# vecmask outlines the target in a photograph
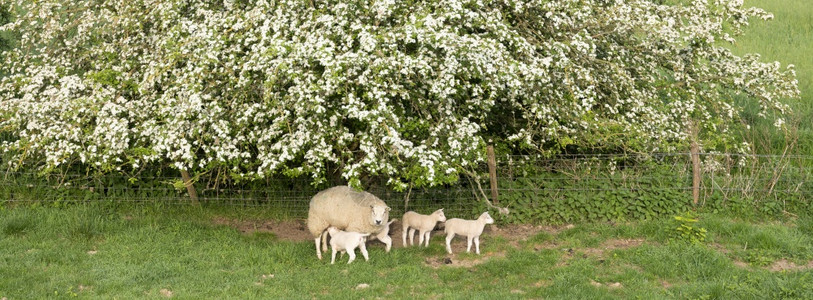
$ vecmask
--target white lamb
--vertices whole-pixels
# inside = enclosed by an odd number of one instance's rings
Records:
[[[414,233],[416,229],[419,233],[419,246],[425,242],[425,247],[428,247],[431,232],[435,227],[437,223],[447,221],[442,208],[429,215],[425,215],[419,214],[413,211],[409,211],[404,214],[402,219],[403,243],[405,247],[407,246],[406,241],[408,234],[410,242],[410,245],[414,245]]]
[[[307,226],[315,241],[317,256],[321,261],[323,251],[327,251],[326,239],[327,235],[326,229],[331,226],[341,230],[373,235],[387,244],[388,251],[392,242],[387,243],[388,236],[378,236],[381,232],[387,230],[390,209],[385,203],[375,196],[367,192],[357,191],[347,186],[338,186],[327,189],[316,194],[311,200],[308,215]],[[320,249],[320,239],[323,241]]]
[[[447,233],[446,242],[446,249],[449,254],[452,254],[450,243],[456,234],[466,236],[468,240],[467,253],[469,252],[472,244],[472,240],[474,240],[477,255],[480,254],[479,247],[479,237],[482,233],[486,224],[494,224],[494,219],[490,216],[488,212],[484,212],[477,220],[467,220],[455,218],[447,220],[445,223],[445,232]]]
[[[368,240],[374,240],[378,239],[386,245],[385,251],[387,252],[391,251],[392,239],[389,235],[390,225],[394,222],[398,220],[396,219],[391,219],[386,225],[383,230],[376,235],[370,236]]]
[[[331,237],[330,242],[332,253],[331,264],[335,264],[336,253],[341,251],[342,255],[347,252],[349,256],[348,264],[352,263],[355,259],[354,249],[358,247],[366,261],[369,261],[369,256],[365,245],[366,237],[370,235],[369,233],[361,234],[363,233],[342,231],[332,226],[327,229],[327,231]]]

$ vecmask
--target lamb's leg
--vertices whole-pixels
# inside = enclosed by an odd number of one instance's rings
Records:
[[[407,245],[407,238],[408,226],[406,227],[402,227],[402,236],[403,244],[402,242],[403,247],[406,247]]]
[[[390,252],[391,247],[392,243],[392,238],[388,236],[385,235],[384,237],[379,237],[379,241],[380,240],[385,243],[386,247],[385,250],[386,252]]]
[[[315,244],[317,256],[320,261],[322,259],[322,255],[320,247],[320,242],[321,236],[315,238]]]
[[[450,244],[451,240],[454,238],[455,234],[453,233],[448,233],[446,239],[446,249],[449,254],[452,254],[452,252]]]
[[[423,239],[424,241],[425,232],[423,230],[419,230],[418,234],[419,236],[419,247],[423,245],[424,244]]]
[[[430,230],[425,233],[425,247],[428,247],[430,238],[431,230]]]
[[[363,256],[365,259],[365,261],[369,261],[369,256],[368,252],[366,248],[365,241],[362,241],[359,245],[360,251]]]
[[[414,246],[414,237],[415,229],[413,228],[409,228],[409,234],[408,232],[410,242],[410,246]]]
[[[356,255],[355,254],[355,250],[353,249],[348,249],[347,254],[348,252],[349,258],[348,264],[352,263],[355,259]]]
[[[476,254],[480,255],[479,244],[479,236],[475,236],[477,237],[474,237],[474,242],[476,250]]]
[[[337,252],[338,251],[334,248],[333,247],[332,252],[331,264],[334,264],[335,263],[335,259]]]
[[[470,249],[472,245],[472,239],[474,239],[470,236],[468,236],[467,239],[467,251],[465,252],[470,253]]]

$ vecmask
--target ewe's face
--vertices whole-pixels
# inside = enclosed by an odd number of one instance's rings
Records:
[[[445,222],[447,219],[444,214],[443,209],[441,209],[437,211],[439,216],[439,221],[441,222]]]
[[[386,206],[381,206],[375,205],[377,206],[371,206],[371,224],[378,226],[386,225],[388,219],[388,215],[390,208]]]

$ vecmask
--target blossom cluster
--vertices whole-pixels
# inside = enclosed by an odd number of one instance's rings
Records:
[[[227,172],[231,177],[254,179],[279,174],[312,176],[315,182],[323,181],[329,168],[336,167],[351,184],[366,176],[387,176],[395,188],[411,183],[428,186],[456,180],[458,172],[482,160],[487,138],[545,152],[572,144],[593,147],[629,147],[638,150],[670,150],[686,140],[688,122],[699,121],[708,139],[736,139],[729,129],[737,124],[740,110],[731,95],[742,94],[759,103],[767,117],[776,117],[778,125],[787,108],[780,100],[799,95],[793,67],[761,62],[758,55],[735,56],[717,41],[731,41],[751,17],[771,18],[760,9],[742,7],[742,0],[694,0],[688,5],[661,5],[648,1],[567,0],[301,1],[232,1],[131,0],[19,1],[6,3],[22,13],[0,30],[20,34],[19,46],[3,54],[0,84],[0,130],[11,132],[11,139],[1,141],[4,151],[14,154],[10,163],[52,169],[79,163],[103,171],[169,167],[196,172]]]

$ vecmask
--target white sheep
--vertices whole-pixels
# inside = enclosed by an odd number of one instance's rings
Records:
[[[449,254],[452,254],[450,243],[456,234],[466,236],[468,240],[467,253],[469,252],[472,244],[472,240],[474,240],[477,254],[480,254],[479,247],[479,237],[482,233],[486,224],[494,224],[494,219],[490,216],[488,212],[484,212],[477,220],[467,220],[455,218],[447,220],[445,223],[445,232],[447,233],[446,242],[446,249]]]
[[[332,253],[331,264],[335,263],[336,252],[341,252],[343,256],[346,251],[349,256],[348,264],[352,263],[355,259],[354,249],[358,247],[365,260],[369,262],[369,256],[365,245],[366,237],[370,235],[369,233],[361,234],[363,233],[342,231],[332,226],[327,229],[327,231],[331,237],[330,242]]]
[[[398,220],[396,219],[391,219],[386,225],[383,230],[376,235],[372,236],[370,236],[368,240],[376,240],[376,239],[384,243],[386,247],[385,246],[385,251],[387,252],[391,251],[392,239],[389,235],[390,225],[394,222]]]
[[[406,246],[406,240],[409,235],[410,245],[414,245],[414,233],[417,229],[419,233],[419,246],[425,242],[425,246],[428,247],[431,232],[435,227],[437,223],[446,221],[446,218],[444,214],[443,209],[439,209],[428,215],[419,214],[413,211],[409,211],[404,214],[402,219],[403,245]]]
[[[307,226],[315,241],[317,256],[321,261],[322,257],[321,252],[327,250],[326,240],[328,227],[333,226],[340,230],[362,233],[368,233],[375,236],[387,228],[390,208],[385,203],[375,196],[367,192],[357,191],[347,186],[336,186],[317,193],[311,200],[308,215]],[[322,239],[322,246],[320,249],[320,239]],[[384,237],[377,237],[385,241]]]

